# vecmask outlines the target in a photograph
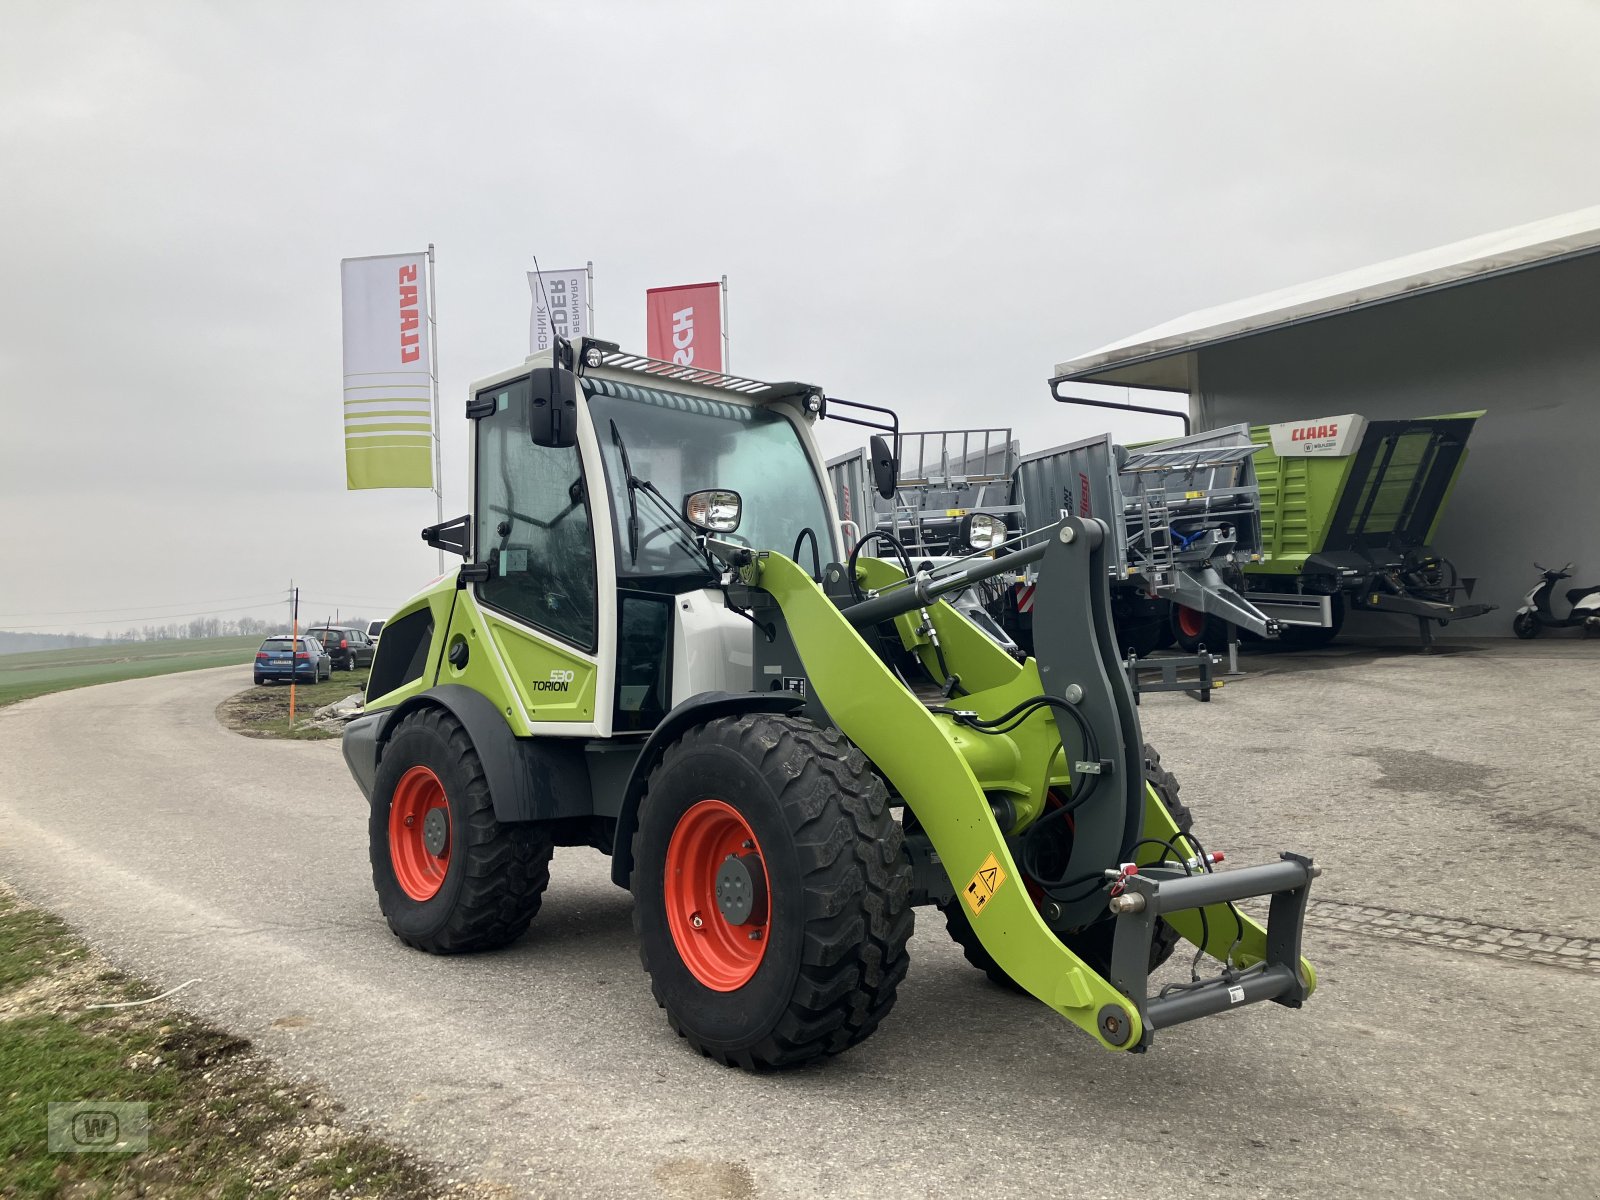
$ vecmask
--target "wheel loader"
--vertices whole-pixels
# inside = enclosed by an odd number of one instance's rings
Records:
[[[538,912],[555,846],[590,846],[609,856],[612,881],[631,892],[643,967],[672,1028],[703,1056],[753,1070],[795,1066],[859,1044],[887,1017],[906,974],[915,908],[935,907],[968,960],[1002,985],[1030,994],[1112,1051],[1145,1051],[1157,1031],[1263,1000],[1298,1008],[1316,984],[1299,942],[1314,863],[1293,852],[1260,866],[1226,867],[1198,841],[1172,775],[1145,744],[1110,631],[1106,526],[1071,514],[1030,540],[1007,542],[1001,524],[972,514],[959,535],[970,552],[932,571],[867,556],[845,540],[813,429],[825,419],[871,427],[876,486],[893,489],[898,422],[890,410],[831,397],[813,384],[753,380],[651,360],[584,338],[472,385],[471,514],[424,531],[425,541],[461,554],[464,563],[407,602],[385,625],[361,716],[346,726],[343,755],[368,804],[372,875],[382,913],[401,942],[436,955],[491,949],[516,940]],[[939,597],[1034,564],[1056,620],[1036,631],[1035,656],[1018,663]],[[1185,940],[1195,949],[1188,975],[1154,989],[1149,976]],[[1267,903],[1265,925],[1239,907],[1252,897]]]

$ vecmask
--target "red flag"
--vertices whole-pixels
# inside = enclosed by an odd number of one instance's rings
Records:
[[[715,372],[723,370],[721,334],[721,284],[711,283],[647,289],[647,355],[652,358]]]

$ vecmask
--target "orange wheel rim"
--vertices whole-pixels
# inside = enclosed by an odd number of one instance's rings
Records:
[[[770,933],[770,886],[760,846],[749,824],[737,810],[721,800],[708,799],[695,802],[679,819],[667,847],[664,886],[666,916],[673,941],[684,964],[699,983],[717,992],[733,992],[750,981],[763,961]]]
[[[407,770],[396,786],[390,807],[389,826],[390,857],[396,879],[403,891],[414,901],[427,901],[437,894],[448,872],[453,834],[446,795],[438,777],[429,767],[418,765]]]
[[[1189,607],[1180,605],[1177,610],[1179,631],[1186,637],[1198,637],[1203,633],[1205,625],[1205,619],[1203,614]]]

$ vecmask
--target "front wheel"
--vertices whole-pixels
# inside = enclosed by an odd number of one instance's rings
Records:
[[[1540,630],[1540,624],[1538,618],[1531,612],[1517,613],[1513,620],[1513,632],[1518,638],[1526,640],[1535,638]]]
[[[910,866],[883,785],[862,754],[839,733],[793,717],[746,713],[694,727],[668,748],[649,779],[633,844],[634,922],[652,991],[673,1029],[701,1053],[724,1064],[753,1069],[793,1066],[847,1049],[868,1037],[889,1013],[908,964]]]
[[[553,848],[549,837],[536,825],[498,821],[480,759],[466,731],[454,717],[438,709],[426,709],[405,717],[387,744],[377,770],[369,822],[370,861],[381,910],[394,934],[411,947],[436,954],[476,951],[505,945],[524,933],[538,909],[548,881]]]

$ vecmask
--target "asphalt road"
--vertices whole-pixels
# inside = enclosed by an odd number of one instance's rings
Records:
[[[1600,1173],[1600,1086],[1600,937],[1592,736],[1600,645],[1567,642],[1435,655],[1383,652],[1267,657],[1208,706],[1177,696],[1150,697],[1143,714],[1213,845],[1241,863],[1300,848],[1328,866],[1306,942],[1323,986],[1300,1013],[1267,1004],[1164,1032],[1147,1056],[1111,1055],[1037,1003],[1000,992],[964,963],[936,917],[920,921],[898,1007],[873,1039],[843,1057],[796,1073],[754,1078],[695,1057],[668,1029],[637,963],[626,895],[610,885],[604,860],[592,851],[559,850],[545,906],[528,937],[500,954],[440,960],[407,950],[386,932],[369,885],[364,807],[334,744],[252,741],[219,728],[212,709],[250,680],[239,668],[163,677],[63,693],[0,709],[0,876],[70,921],[113,960],[164,988],[199,975],[183,1002],[247,1037],[381,1131],[428,1156],[528,1195],[620,1197],[947,1196],[1593,1196]]]

